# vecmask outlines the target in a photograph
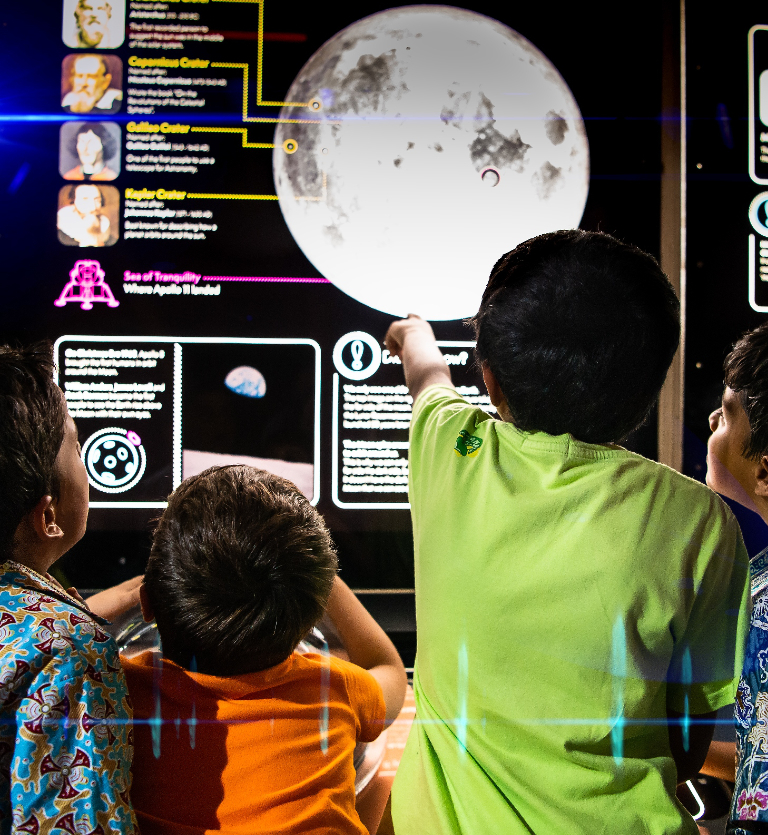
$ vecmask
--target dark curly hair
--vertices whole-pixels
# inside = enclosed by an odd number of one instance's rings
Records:
[[[211,675],[232,676],[266,669],[284,661],[323,614],[337,569],[337,557],[329,533],[320,515],[292,482],[264,471],[243,465],[213,467],[184,481],[169,498],[169,503],[157,525],[144,581],[162,641],[163,655],[181,666]]]
[[[478,359],[487,363],[497,380],[516,426],[525,431],[541,431],[554,435],[569,433],[582,442],[599,443],[619,442],[645,421],[657,398],[680,338],[679,303],[670,283],[653,257],[606,234],[573,230],[547,233],[525,242],[501,258],[493,268],[478,314],[471,320],[476,334]]]
[[[43,496],[48,495],[58,498],[59,486],[56,470],[56,460],[65,436],[67,412],[64,396],[53,379],[54,365],[51,343],[44,342],[17,348],[0,344],[0,556],[5,559],[12,556],[14,535],[24,516],[32,510]]]
[[[742,451],[743,457],[756,461],[768,453],[768,321],[757,328],[744,334],[724,360],[724,384],[733,390],[737,395],[749,421],[750,433]]]

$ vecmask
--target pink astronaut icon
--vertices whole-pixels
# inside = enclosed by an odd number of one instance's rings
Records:
[[[91,310],[94,302],[106,302],[109,307],[117,307],[120,303],[115,298],[110,288],[104,280],[106,274],[97,260],[77,260],[69,274],[69,280],[54,304],[59,307],[63,307],[68,302],[79,302],[83,310]]]

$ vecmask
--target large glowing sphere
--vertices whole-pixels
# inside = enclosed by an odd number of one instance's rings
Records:
[[[412,311],[432,320],[455,319],[475,313],[492,266],[500,256],[522,241],[544,232],[577,226],[583,213],[589,183],[589,152],[583,121],[575,99],[553,64],[532,44],[508,26],[476,13],[448,6],[413,6],[391,9],[357,21],[328,40],[303,67],[287,93],[286,102],[310,103],[309,107],[289,105],[281,109],[282,122],[276,127],[273,163],[275,183],[285,221],[299,246],[319,271],[348,295],[378,310],[399,316]]]

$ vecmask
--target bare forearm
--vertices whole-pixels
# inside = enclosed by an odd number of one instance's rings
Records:
[[[383,688],[387,709],[387,723],[393,721],[399,713],[405,693],[406,681],[405,671],[398,652],[386,634],[345,583],[337,576],[326,609],[327,615],[331,619],[348,654],[351,662],[371,672]]]
[[[122,583],[99,592],[87,598],[86,602],[93,613],[110,620],[115,618],[134,607],[139,605],[139,591],[143,578],[140,574]]]
[[[700,769],[701,773],[735,783],[736,763],[736,742],[712,741],[704,763]]]
[[[452,381],[450,371],[436,342],[430,325],[419,317],[410,314],[407,319],[397,321],[392,323],[385,338],[385,342],[391,354],[398,356],[402,360],[406,384],[414,400],[428,386],[438,384],[452,386]]]
[[[430,341],[421,332],[415,332],[408,335],[405,340],[402,351],[402,360],[406,384],[414,400],[427,387],[434,384],[453,386],[450,371],[439,348],[434,340]]]

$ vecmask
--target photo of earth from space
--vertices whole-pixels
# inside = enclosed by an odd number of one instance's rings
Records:
[[[589,148],[578,104],[555,66],[531,43],[510,27],[475,12],[444,6],[411,6],[386,10],[353,23],[326,42],[303,67],[289,89],[275,133],[274,180],[283,216],[297,244],[321,274],[350,296],[379,311],[401,316],[413,311],[430,320],[455,320],[475,313],[492,266],[500,256],[528,238],[552,230],[577,227],[582,216],[589,186]]]

